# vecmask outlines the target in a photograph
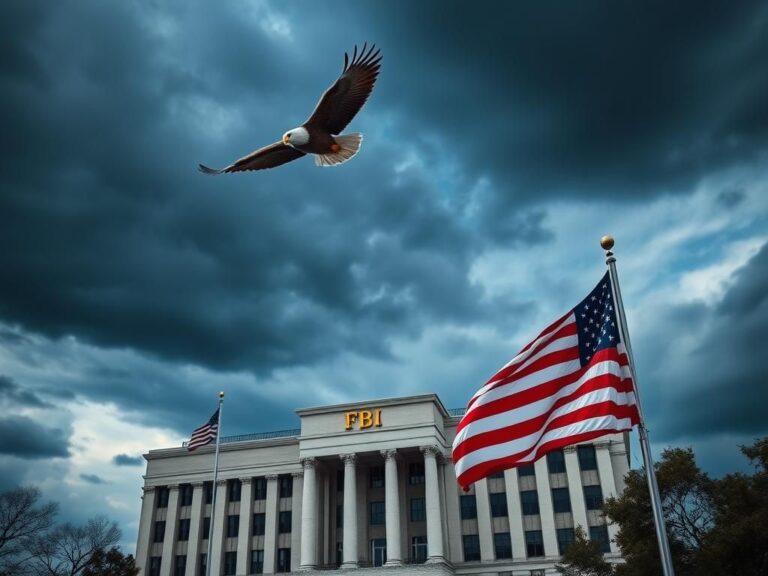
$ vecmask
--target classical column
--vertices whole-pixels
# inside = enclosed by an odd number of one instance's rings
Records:
[[[401,542],[399,484],[397,462],[397,450],[382,450],[381,454],[385,459],[385,518],[387,557],[386,565],[395,566],[402,564]]]
[[[297,528],[301,526],[303,508],[302,503],[302,499],[297,496],[299,493],[303,493],[303,472],[292,472],[293,484],[293,494],[291,508],[292,525],[291,538],[291,567],[300,566],[301,560],[301,531]]]
[[[161,576],[170,576],[173,574],[175,559],[175,542],[177,530],[178,516],[179,485],[171,485],[169,488],[169,496],[166,519],[161,565]]]
[[[236,574],[241,575],[249,574],[250,570],[250,557],[252,533],[254,504],[253,489],[253,482],[251,477],[240,478],[241,486],[241,493],[238,534]]]
[[[488,482],[486,477],[474,483],[475,491],[477,517],[478,533],[480,548],[481,562],[489,562],[495,560],[495,554],[493,536],[493,530],[489,496]]]
[[[191,511],[189,537],[187,549],[187,559],[185,576],[206,576],[197,574],[200,562],[199,561],[201,537],[201,532],[204,503],[203,482],[192,482],[193,493]]]
[[[318,503],[317,499],[316,458],[306,458],[301,461],[304,471],[302,502],[301,545],[301,557],[300,570],[311,570],[316,568],[317,564],[317,517]]]
[[[211,576],[219,576],[222,572],[222,556],[225,530],[226,528],[225,524],[227,504],[227,480],[218,480],[215,487],[216,491],[216,495],[215,510],[212,510],[212,517],[209,538],[212,539],[211,553],[211,557],[205,560],[210,563],[210,572]]]
[[[602,494],[604,500],[608,498],[617,496],[610,451],[611,442],[607,442],[600,442],[595,444],[596,456]],[[618,530],[618,526],[614,523],[608,523],[606,519],[607,528],[610,541],[610,548],[612,553],[618,554],[619,550],[615,542]]]
[[[267,489],[265,508],[265,524],[264,557],[263,570],[265,574],[274,574],[276,565],[276,544],[277,528],[278,506],[278,475],[266,475]]]
[[[437,457],[440,451],[434,446],[421,447],[425,461],[425,492],[427,524],[428,555],[427,562],[444,562],[443,535],[437,463]]]
[[[516,468],[505,470],[505,481],[508,511],[508,515],[512,548],[513,560],[525,560],[527,553],[524,530],[518,478],[518,472]]]
[[[580,525],[587,534],[589,534],[588,523],[586,511],[581,475],[576,445],[564,447],[566,472],[574,525],[574,528]]]
[[[149,566],[149,556],[150,544],[152,537],[152,530],[155,507],[155,487],[151,486],[144,486],[143,491],[140,520],[139,532],[136,551],[136,565],[140,568],[142,576],[148,574]]]
[[[358,564],[357,501],[356,462],[357,458],[355,454],[346,454],[340,456],[344,463],[344,482],[343,505],[343,561],[342,568],[356,568]]]
[[[559,552],[557,540],[552,499],[551,486],[549,480],[549,473],[546,457],[541,457],[535,463],[535,472],[537,492],[539,501],[541,528],[542,532],[545,556],[558,556]]]

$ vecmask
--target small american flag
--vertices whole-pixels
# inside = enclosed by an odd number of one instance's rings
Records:
[[[199,447],[207,444],[216,439],[218,433],[219,423],[219,410],[218,408],[208,421],[203,425],[194,430],[187,444],[187,450],[192,451]]]
[[[608,433],[626,431],[640,422],[626,349],[620,338],[612,294],[610,277],[607,272],[600,282],[582,302],[547,328],[489,380],[470,400],[465,414],[458,425],[452,455],[459,484],[466,489],[473,483],[496,472],[531,463],[548,452],[567,445],[590,440]]]

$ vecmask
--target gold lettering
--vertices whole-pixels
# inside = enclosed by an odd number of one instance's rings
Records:
[[[351,430],[355,421],[357,418],[357,413],[355,412],[349,412],[345,413],[345,424],[346,422],[345,430]]]
[[[375,412],[374,426],[378,427],[382,427],[381,414],[381,409],[376,409]]]
[[[368,410],[364,410],[359,413],[359,425],[360,429],[366,429],[372,427],[373,425],[372,413]]]

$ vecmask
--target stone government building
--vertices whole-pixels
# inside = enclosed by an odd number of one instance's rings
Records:
[[[552,574],[563,549],[574,539],[574,527],[581,524],[592,539],[600,542],[608,560],[621,560],[613,540],[615,527],[606,525],[601,511],[603,498],[621,493],[629,463],[627,435],[613,434],[595,441],[555,451],[530,466],[506,471],[475,484],[466,494],[459,489],[449,452],[461,411],[447,411],[437,396],[432,394],[297,410],[301,429],[222,438],[215,509],[211,511],[213,444],[188,452],[185,447],[151,450],[148,454],[136,557],[141,576],[205,576],[208,541],[212,537],[211,569],[212,576],[240,576],[310,570],[388,570],[391,576],[422,574],[537,576]],[[213,534],[209,534],[211,515],[215,517]]]

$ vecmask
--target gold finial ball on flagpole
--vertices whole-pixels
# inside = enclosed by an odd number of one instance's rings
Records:
[[[220,399],[223,399],[225,395],[224,391],[220,391],[218,395]]]
[[[605,250],[608,251],[612,249],[614,245],[614,238],[609,235],[605,235],[601,237],[600,242],[601,247]]]

